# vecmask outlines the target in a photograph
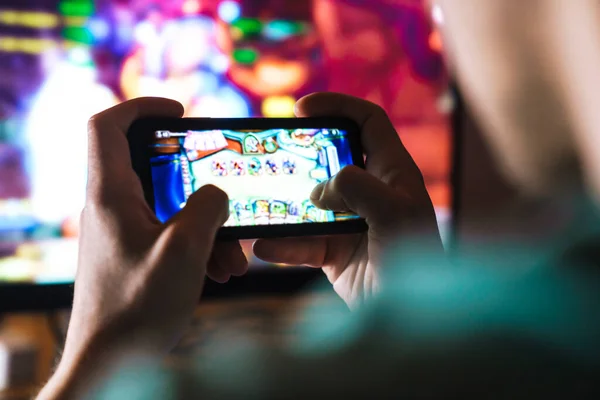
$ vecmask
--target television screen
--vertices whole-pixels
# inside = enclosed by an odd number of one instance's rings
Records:
[[[86,181],[87,121],[91,115],[125,100],[143,96],[163,96],[182,102],[189,117],[292,117],[295,100],[314,91],[337,91],[371,100],[387,110],[401,138],[423,171],[442,229],[448,225],[451,207],[450,165],[451,155],[450,111],[452,106],[442,54],[442,44],[433,20],[442,16],[428,8],[426,0],[96,0],[3,0],[0,5],[0,283],[72,283],[76,269],[78,218],[83,205]],[[249,243],[243,244],[251,257]]]

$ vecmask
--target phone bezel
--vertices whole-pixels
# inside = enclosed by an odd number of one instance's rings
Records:
[[[350,119],[337,117],[295,118],[154,118],[141,118],[134,122],[128,131],[127,135],[133,168],[140,179],[146,200],[154,211],[154,191],[150,161],[151,156],[150,145],[154,138],[155,132],[159,130],[184,131],[191,130],[206,130],[221,129],[240,130],[249,129],[253,130],[314,128],[346,130],[352,157],[353,164],[361,168],[365,168],[364,157],[360,140],[360,130],[356,123]],[[222,227],[217,234],[217,240],[236,240],[266,238],[314,236],[361,233],[367,231],[367,225],[364,219],[358,218],[353,220],[317,223],[289,224],[234,227]]]

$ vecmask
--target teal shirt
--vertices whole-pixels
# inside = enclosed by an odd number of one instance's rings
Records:
[[[595,377],[600,377],[600,237],[595,210],[587,210],[556,238],[534,248],[516,244],[506,244],[455,257],[451,262],[430,257],[426,249],[405,243],[394,251],[402,255],[403,265],[398,265],[393,251],[383,275],[381,293],[353,313],[328,313],[321,309],[308,309],[302,323],[296,329],[300,340],[284,349],[263,348],[253,343],[215,343],[210,352],[191,367],[176,372],[151,363],[141,367],[134,363],[120,370],[97,395],[102,398],[186,399],[190,398],[297,399],[320,398],[444,398],[474,396],[485,398],[600,398]]]

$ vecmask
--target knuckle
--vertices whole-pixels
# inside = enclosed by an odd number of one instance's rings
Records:
[[[100,219],[104,220],[113,219],[116,217],[116,212],[115,208],[109,199],[102,197],[88,197],[88,198],[84,207],[82,217],[82,221],[91,221]]]
[[[170,257],[175,257],[180,259],[188,257],[194,247],[189,235],[182,229],[175,224],[166,227],[163,236],[165,242],[164,251]]]
[[[80,213],[79,220],[80,230],[87,225],[89,221],[93,221],[93,211],[88,207],[90,206],[85,205],[81,211]]]
[[[92,133],[100,127],[102,123],[102,114],[94,114],[88,121],[88,131],[90,134]]]
[[[103,181],[99,182],[94,182],[88,186],[85,206],[97,210],[104,210],[116,208],[130,204],[137,204],[139,198],[131,189],[131,185],[126,182],[114,182]]]
[[[364,104],[365,109],[369,111],[367,112],[373,117],[378,119],[385,118],[383,119],[388,119],[388,115],[386,110],[383,107],[376,103],[366,100],[360,100],[365,103]]]
[[[371,102],[371,106],[370,119],[375,123],[379,125],[384,126],[389,130],[395,132],[395,128],[387,112],[384,108],[377,104]],[[399,143],[401,138],[397,137]]]
[[[170,247],[176,247],[187,248],[189,240],[189,235],[185,233],[185,230],[180,227],[178,223],[173,223],[166,226],[164,230],[163,234],[166,240]]]
[[[204,196],[210,197],[218,201],[225,202],[229,201],[228,200],[228,195],[222,190],[216,186],[211,184],[210,184],[203,186],[199,191],[200,193],[201,191]]]
[[[378,104],[371,102],[369,102],[370,105],[372,109],[372,114],[377,117],[381,117],[388,118],[388,115],[386,111],[383,107]]]
[[[343,192],[351,188],[355,185],[357,176],[360,172],[359,168],[355,166],[346,166],[330,181],[332,190],[338,192]]]
[[[208,206],[215,209],[220,211],[228,209],[229,199],[227,194],[222,190],[216,186],[212,185],[205,185],[196,192],[188,201],[188,203],[193,202],[204,207]]]
[[[131,170],[125,170],[113,166],[107,163],[107,166],[103,168],[102,173],[88,174],[88,180],[86,188],[88,199],[99,199],[99,200],[121,198],[129,199],[138,197],[143,195],[143,187],[140,178]]]
[[[86,201],[86,208],[90,210],[97,211],[103,209],[109,208],[114,201],[114,195],[110,194],[107,190],[103,190],[102,188],[96,188],[92,190],[88,190]]]

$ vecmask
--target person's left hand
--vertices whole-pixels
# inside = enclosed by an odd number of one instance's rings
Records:
[[[233,275],[243,275],[247,270],[247,261],[238,242],[214,243],[215,233],[228,218],[228,200],[226,194],[214,186],[204,186],[190,197],[185,208],[166,224],[160,223],[145,201],[141,184],[131,165],[126,133],[132,121],[145,116],[181,117],[184,108],[178,103],[170,100],[154,98],[140,98],[119,105],[93,117],[89,125],[89,167],[86,205],[82,214],[78,269],[75,284],[74,303],[63,356],[59,370],[77,369],[82,362],[123,346],[129,351],[151,353],[165,352],[176,344],[190,320],[200,297],[206,275],[218,282],[225,282]]]

